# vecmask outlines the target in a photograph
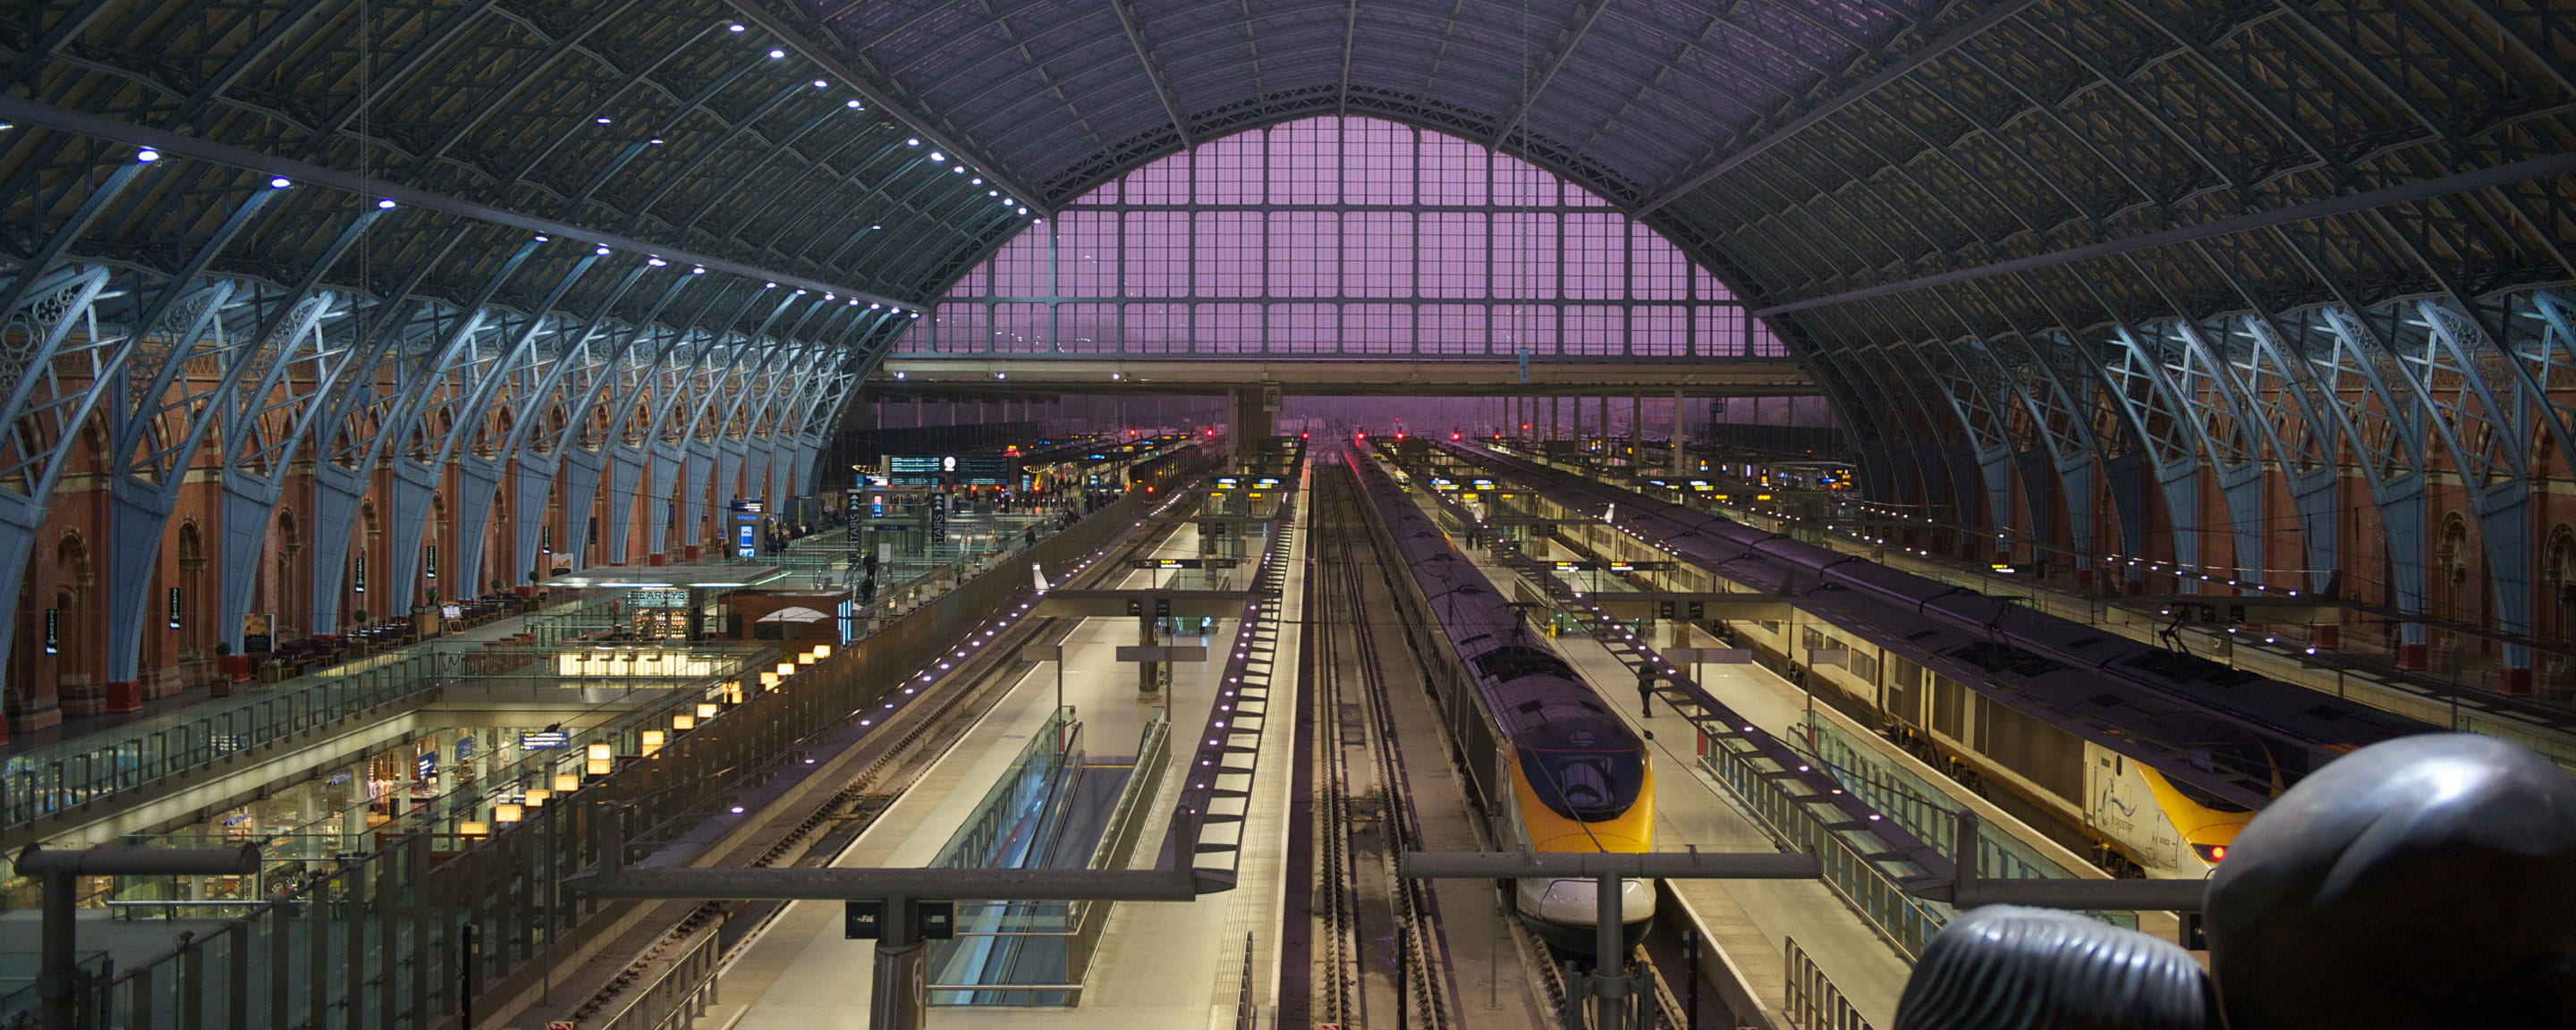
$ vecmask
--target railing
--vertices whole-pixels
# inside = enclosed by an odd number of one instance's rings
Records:
[[[1783,790],[1779,784],[1790,781],[1764,757],[1731,749],[1729,738],[1710,737],[1712,747],[1701,764],[1738,794],[1772,834],[1792,850],[1814,852],[1820,861],[1823,882],[1910,961],[1919,956],[1928,941],[1955,913],[1948,905],[1916,897],[1906,892],[1897,874],[1871,855],[1878,841],[1864,833],[1828,828],[1804,802]],[[1918,869],[1912,875],[1927,875]]]
[[[1784,960],[1786,969],[1784,1015],[1798,1030],[1872,1030],[1871,1026],[1840,990],[1793,938],[1784,938]]]
[[[1080,724],[1073,720],[1072,708],[1056,709],[971,811],[969,817],[945,842],[929,866],[936,868],[980,868],[995,864],[1000,847],[1017,836],[1013,831],[1029,821],[1033,807],[1043,813],[1046,799],[1056,794],[1079,749]]]
[[[308,678],[314,681],[301,687],[271,691],[208,711],[209,705],[196,706],[7,758],[0,770],[0,828],[15,829],[43,818],[212,763],[234,753],[257,748],[390,703],[440,684],[451,668],[451,658],[417,644],[400,652],[358,660]]]
[[[719,946],[721,923],[701,928],[692,943],[674,960],[657,970],[650,981],[639,990],[631,988],[620,995],[632,999],[622,1010],[596,1026],[598,1030],[686,1030],[717,1000],[718,977],[724,950]]]
[[[1254,951],[1254,939],[1252,933],[1247,932],[1240,966],[1235,1015],[1236,1030],[1258,1030],[1260,1023],[1260,1010],[1253,993]]]
[[[1121,868],[1132,854],[1143,832],[1154,820],[1142,817],[1148,812],[1147,804],[1157,794],[1170,757],[1169,721],[1159,714],[1147,727],[1140,742],[1137,762],[1086,866],[1091,869]],[[1083,982],[1114,903],[1094,901],[1075,903],[1071,915],[1073,937],[1067,943],[1067,981],[1077,983]]]
[[[1901,769],[1881,762],[1873,752],[1860,746],[1824,717],[1809,712],[1802,725],[1819,764],[1856,795],[1955,862],[1955,832],[1959,810],[1944,803],[1937,788]],[[2012,836],[1993,820],[1980,820],[1976,867],[1982,875],[2000,878],[2078,878],[2079,874]],[[2131,930],[2138,926],[2135,912],[2091,912],[2083,914]]]

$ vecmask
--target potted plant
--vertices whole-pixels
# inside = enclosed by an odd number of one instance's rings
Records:
[[[217,675],[209,681],[210,695],[216,697],[228,697],[231,692],[231,686],[235,679],[235,659],[227,642],[217,642],[214,647],[217,664]],[[247,678],[247,660],[242,663],[242,678]]]
[[[249,655],[235,654],[231,645],[227,642],[217,642],[215,649],[219,670],[227,681],[233,683],[248,682],[252,677],[252,667]]]

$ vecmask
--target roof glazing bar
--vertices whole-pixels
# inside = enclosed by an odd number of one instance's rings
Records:
[[[1933,59],[1974,38],[2003,21],[2036,4],[2038,0],[2005,0],[1949,33],[1903,57],[1856,86],[1846,90],[1724,158],[1715,165],[1631,211],[1632,217],[1641,217],[1687,195],[1753,157],[1860,100]]]
[[[2038,269],[2069,262],[2194,241],[2397,204],[2418,202],[2451,194],[2499,187],[2529,180],[2576,174],[2576,153],[2564,153],[2201,224],[2039,254],[2011,260],[1774,305],[1752,312],[1762,318],[1913,290]]]
[[[927,307],[865,291],[684,250],[378,180],[340,170],[78,112],[18,98],[0,97],[0,121],[32,125],[158,150],[164,154],[193,158],[359,195],[377,197],[398,204],[574,240],[675,263],[683,263],[811,291],[881,303],[898,309]]]
[[[1035,218],[1053,217],[1053,211],[1039,202],[1041,196],[996,170],[995,163],[982,157],[982,148],[962,146],[953,138],[945,137],[930,128],[931,123],[873,85],[870,80],[824,50],[795,26],[771,13],[754,0],[726,0],[739,15],[781,40],[783,44],[864,96],[882,112],[910,126],[919,135],[971,169],[1003,193],[1022,201]]]

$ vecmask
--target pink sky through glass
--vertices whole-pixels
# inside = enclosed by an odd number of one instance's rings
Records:
[[[1013,240],[967,276],[897,345],[900,352],[1191,355],[1293,354],[1486,356],[1689,358],[1781,358],[1786,349],[1717,282],[1658,234],[1532,165],[1460,139],[1371,118],[1319,116],[1242,133],[1140,167],[1088,194]]]

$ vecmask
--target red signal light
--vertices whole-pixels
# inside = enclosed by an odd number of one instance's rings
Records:
[[[1451,437],[1452,441],[1458,441],[1462,440],[1462,434],[1453,430]]]

